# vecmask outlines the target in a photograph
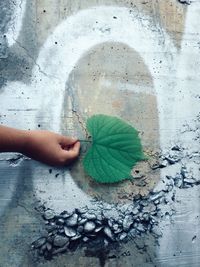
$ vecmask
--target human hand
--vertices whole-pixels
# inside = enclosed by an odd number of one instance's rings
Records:
[[[80,148],[80,142],[75,138],[60,135],[49,131],[44,131],[35,130],[31,131],[26,131],[26,140],[22,152],[25,155],[31,158],[49,165],[54,166],[59,166],[66,165],[70,163],[78,157]]]

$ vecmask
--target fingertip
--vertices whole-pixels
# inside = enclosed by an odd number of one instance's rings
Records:
[[[78,140],[78,138],[76,137],[71,137],[71,140],[75,142],[79,141]]]
[[[77,140],[75,144],[73,145],[79,150],[81,145],[80,141]]]
[[[74,155],[76,158],[79,154],[80,148],[80,142],[76,142],[73,147],[69,152],[71,152],[71,155]]]

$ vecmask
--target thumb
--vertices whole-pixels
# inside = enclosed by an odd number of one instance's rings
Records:
[[[63,147],[69,146],[74,144],[79,140],[77,138],[65,136],[61,136],[60,145]]]

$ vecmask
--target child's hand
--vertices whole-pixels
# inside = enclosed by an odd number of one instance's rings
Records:
[[[27,135],[26,141],[24,145],[22,153],[27,156],[44,163],[49,165],[56,166],[66,165],[70,163],[78,157],[80,148],[80,142],[75,138],[68,137],[64,136],[48,131],[26,131]]]

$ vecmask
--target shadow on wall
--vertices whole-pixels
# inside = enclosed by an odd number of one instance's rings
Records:
[[[64,131],[71,135],[77,136],[81,139],[85,139],[87,134],[86,131],[86,122],[87,118],[95,114],[104,114],[116,116],[122,118],[134,126],[140,133],[145,153],[154,157],[159,149],[159,128],[157,104],[152,76],[140,55],[126,44],[114,42],[107,42],[98,45],[92,48],[86,53],[82,57],[77,63],[70,75],[66,85],[66,94],[64,99],[63,108],[65,113],[63,123],[65,128]],[[82,167],[82,160],[85,148],[83,147],[80,159],[71,170],[71,174],[78,186],[89,195],[97,197],[109,202],[125,202],[132,199],[134,195],[140,193],[143,195],[148,193],[151,188],[155,186],[159,178],[159,173],[151,175],[151,169],[148,162],[141,162],[133,169],[137,172],[132,175],[143,175],[142,181],[144,186],[134,181],[125,181],[119,184],[106,185],[98,184],[86,175]],[[72,116],[68,115],[72,112]]]

